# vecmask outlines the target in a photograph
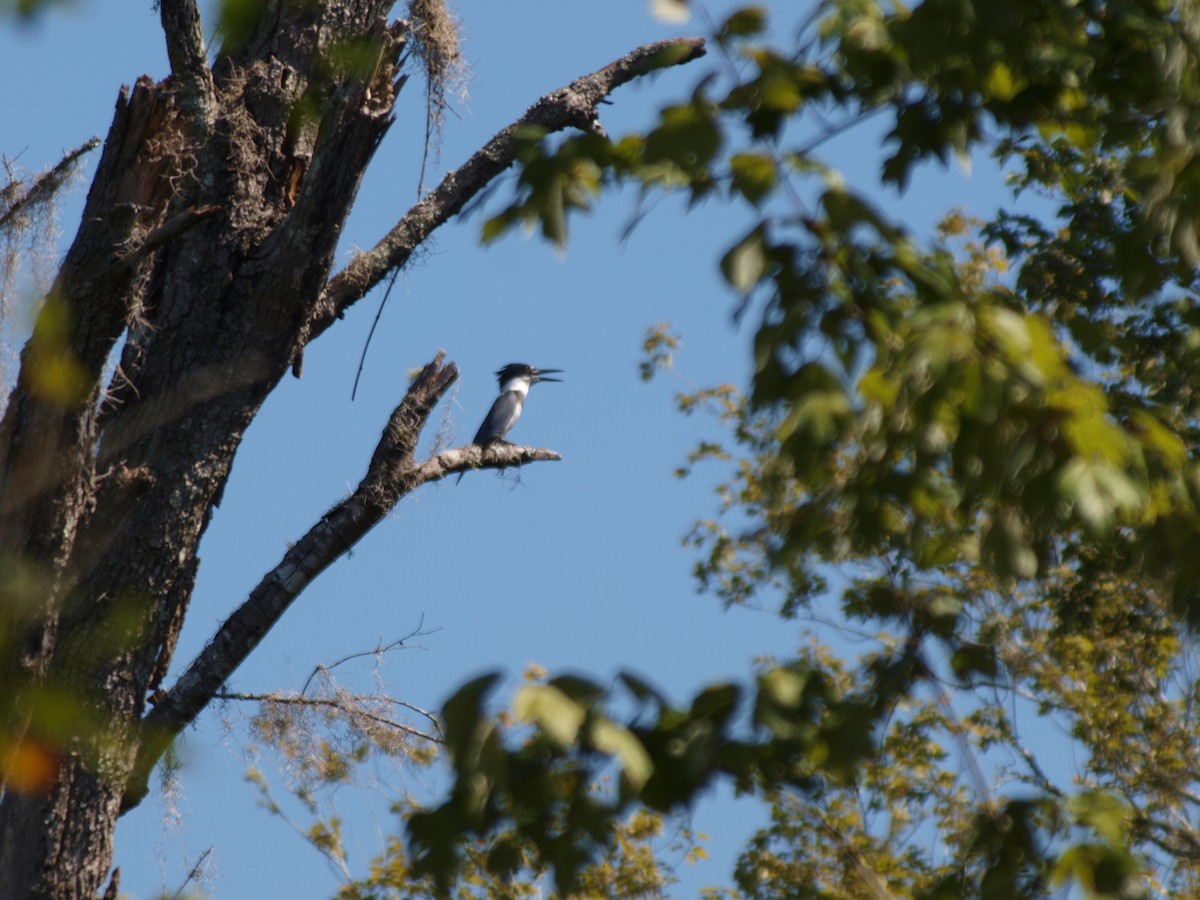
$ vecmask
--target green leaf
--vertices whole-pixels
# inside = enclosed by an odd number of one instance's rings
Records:
[[[723,42],[733,37],[750,37],[761,33],[766,29],[767,19],[767,10],[762,7],[744,7],[737,10],[722,23],[717,30],[717,40]]]
[[[695,697],[687,715],[694,720],[701,719],[724,723],[735,713],[741,694],[741,688],[735,684],[717,683],[708,686]]]
[[[742,194],[750,203],[757,205],[776,188],[777,180],[775,166],[771,158],[765,154],[751,153],[734,154],[730,161],[732,176],[731,184],[734,190]]]
[[[870,204],[855,193],[840,187],[835,187],[826,191],[821,198],[821,205],[825,210],[831,225],[838,233],[850,234],[857,225],[869,224],[881,233],[886,233],[891,230]]]
[[[644,158],[646,163],[673,162],[686,168],[707,163],[715,157],[723,142],[723,135],[715,119],[712,108],[699,101],[686,104],[669,107],[661,113],[661,124],[646,136]]]
[[[809,678],[809,672],[793,667],[774,667],[760,678],[760,691],[770,698],[777,705],[789,708],[798,708]]]
[[[1014,510],[1006,510],[999,513],[985,534],[983,545],[988,552],[999,574],[1003,577],[1021,579],[1032,578],[1038,573],[1038,557],[1028,539],[1026,528],[1019,515]]]
[[[965,643],[954,649],[950,661],[951,668],[957,678],[968,682],[975,674],[981,675],[988,679],[994,679],[998,673],[998,668],[995,650],[992,646],[973,643]]]
[[[522,686],[514,699],[513,710],[516,718],[536,725],[561,747],[569,747],[574,743],[587,714],[585,708],[553,685],[535,685]]]
[[[484,223],[481,230],[481,242],[486,245],[494,242],[507,233],[521,219],[520,210],[511,207],[488,219]]]
[[[814,389],[806,391],[798,398],[781,427],[781,433],[788,436],[803,435],[816,446],[826,446],[839,435],[843,423],[851,409],[849,399],[843,389],[831,387],[827,389]]]
[[[554,178],[539,194],[541,201],[539,211],[542,224],[542,233],[544,237],[552,242],[557,248],[561,249],[566,246],[567,232],[563,187],[562,182]]]
[[[996,61],[984,82],[984,90],[991,96],[1004,101],[1010,100],[1018,93],[1021,88],[1011,69],[1002,61]]]
[[[1146,410],[1138,409],[1131,413],[1132,429],[1146,446],[1159,455],[1165,464],[1172,468],[1181,468],[1187,463],[1187,448],[1178,434],[1166,426],[1152,413]]]
[[[814,739],[817,733],[816,720],[819,714],[820,681],[803,665],[775,666],[759,677],[754,709],[754,720],[757,725],[769,730],[774,740],[808,743]]]
[[[663,22],[674,24],[681,24],[687,22],[690,16],[690,12],[687,0],[651,0],[651,8],[653,16]]]
[[[1144,503],[1144,495],[1125,474],[1110,464],[1101,461],[1076,457],[1065,465],[1059,477],[1059,488],[1073,510],[1093,534],[1104,535],[1109,533],[1117,521],[1135,513]]]
[[[628,671],[621,671],[617,677],[636,698],[643,703],[650,702],[661,709],[668,706],[665,696],[648,682],[640,677]]]
[[[1126,803],[1119,798],[1109,793],[1101,791],[1087,791],[1070,797],[1067,802],[1067,809],[1079,823],[1090,827],[1107,842],[1115,846],[1124,845],[1132,812]]]
[[[447,745],[453,754],[459,754],[475,741],[475,735],[484,717],[483,706],[485,700],[501,678],[500,672],[492,672],[480,676],[463,685],[444,703],[442,711],[442,723]]]
[[[767,271],[767,256],[762,227],[758,226],[725,254],[720,263],[722,273],[731,287],[739,293],[744,294],[748,293],[763,279]]]
[[[1099,900],[1118,900],[1146,895],[1131,889],[1139,869],[1126,851],[1108,845],[1086,842],[1069,847],[1057,860],[1051,873],[1051,882],[1058,887],[1074,881],[1084,888],[1085,896]]]
[[[654,765],[644,746],[630,730],[606,718],[601,718],[594,723],[591,729],[591,740],[596,749],[614,756],[619,760],[623,776],[635,792],[641,789],[654,772]]]
[[[565,674],[554,677],[548,683],[575,702],[585,706],[591,706],[599,702],[605,694],[605,689],[593,680],[574,675]]]

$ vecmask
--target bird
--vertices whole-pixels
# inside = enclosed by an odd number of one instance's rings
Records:
[[[551,368],[541,369],[522,363],[509,363],[496,372],[500,392],[474,437],[473,444],[483,447],[502,440],[515,424],[522,412],[525,399],[531,386],[541,381],[552,382],[562,382],[559,378],[548,377],[547,373],[561,373],[561,369]],[[464,473],[460,473],[456,483],[461,480]]]

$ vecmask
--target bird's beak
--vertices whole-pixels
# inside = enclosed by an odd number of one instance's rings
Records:
[[[553,368],[545,369],[537,370],[536,376],[537,381],[560,382],[563,380],[558,378],[546,377],[543,373],[559,373],[564,370]]]

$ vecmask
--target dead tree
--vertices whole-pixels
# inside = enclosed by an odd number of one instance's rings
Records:
[[[469,467],[517,465],[555,455],[523,447],[461,448],[418,462],[413,452],[424,420],[457,373],[439,357],[417,378],[389,421],[360,489],[320,520],[226,622],[176,685],[160,688],[196,580],[198,546],[248,424],[306,348],[513,161],[519,127],[598,129],[597,106],[615,87],[655,69],[692,60],[704,52],[698,40],[646,46],[542,98],[415,204],[374,247],[334,274],[334,251],[365,169],[390,126],[413,23],[388,18],[391,0],[252,3],[262,13],[208,61],[196,0],[162,0],[159,5],[172,74],[158,84],[145,76],[120,94],[79,228],[37,319],[0,426],[0,655],[0,754],[6,786],[0,806],[0,897],[94,897],[110,875],[116,818],[144,795],[147,775],[173,736],[191,721],[304,585],[417,485]],[[116,376],[104,383],[106,361],[120,347]]]

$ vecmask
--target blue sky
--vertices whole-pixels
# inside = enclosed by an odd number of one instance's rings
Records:
[[[583,672],[607,683],[620,669],[634,669],[683,704],[704,682],[747,679],[758,655],[788,656],[803,640],[797,628],[753,610],[722,611],[716,599],[696,593],[682,540],[693,520],[716,513],[715,468],[679,482],[670,474],[696,440],[716,434],[709,421],[677,415],[671,398],[694,384],[746,380],[750,331],[729,321],[735,301],[722,284],[716,262],[749,221],[745,210],[715,201],[689,213],[676,199],[659,202],[627,243],[619,240],[637,199],[629,192],[606,195],[593,215],[573,219],[570,247],[561,256],[537,238],[512,236],[484,249],[478,243],[481,216],[448,224],[398,281],[376,332],[355,403],[349,399],[357,361],[379,299],[374,293],[307,352],[304,379],[283,382],[247,435],[226,494],[202,545],[200,577],[172,672],[178,671],[296,538],[359,480],[390,411],[403,394],[408,373],[443,348],[462,370],[461,384],[432,420],[425,445],[442,425],[458,444],[469,441],[495,394],[494,369],[513,360],[566,370],[563,383],[536,386],[511,440],[557,449],[565,458],[501,477],[488,471],[420,490],[309,589],[233,680],[244,691],[296,690],[315,666],[402,636],[424,621],[422,648],[388,656],[381,671],[387,691],[424,708],[436,708],[454,687],[484,670],[504,669],[513,685],[526,665]],[[258,809],[239,748],[245,735],[208,713],[187,736],[179,827],[166,823],[162,803],[151,797],[121,823],[116,860],[128,895],[145,898],[178,885],[195,857],[213,847],[205,888],[220,898],[332,895],[339,883],[326,864],[277,818]],[[111,5],[79,0],[28,26],[0,23],[0,153],[32,171],[53,164],[63,150],[106,133],[119,85],[168,73],[161,35],[149,3]],[[648,41],[699,33],[697,21],[672,27],[654,19],[646,2],[604,6],[572,0],[451,0],[464,32],[469,95],[446,121],[441,160],[432,164],[425,183],[434,182],[542,95]],[[415,199],[424,128],[422,84],[414,77],[399,100],[396,122],[376,157],[344,234],[340,263],[378,239]],[[951,207],[985,216],[1008,198],[999,172],[983,157],[970,168],[926,166],[903,196],[874,189],[877,202],[920,235]],[[721,795],[697,806],[693,825],[709,835],[710,862],[679,868],[681,898],[705,884],[728,883],[736,852],[764,812]],[[681,100],[716,62],[711,58],[618,90],[603,122],[612,136],[648,126],[657,107]],[[683,337],[676,373],[645,386],[638,378],[639,347],[647,327],[666,320]],[[881,128],[875,125],[841,138],[827,150],[853,185],[871,190]],[[376,850],[377,831],[394,823],[366,818],[361,798],[345,797],[354,813],[351,867]],[[90,167],[59,221],[68,238],[76,225]],[[357,669],[359,684],[370,684],[369,664]],[[778,18],[794,4],[769,4]],[[715,19],[729,4],[710,4]]]

